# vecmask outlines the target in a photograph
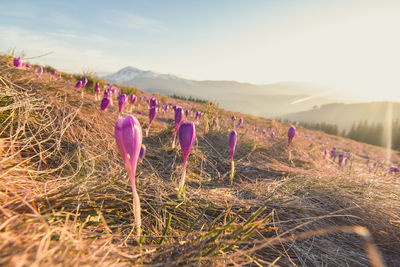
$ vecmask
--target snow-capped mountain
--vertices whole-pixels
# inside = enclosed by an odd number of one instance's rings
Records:
[[[197,98],[209,100],[219,103],[222,108],[260,116],[270,117],[282,114],[307,110],[316,105],[321,105],[337,101],[330,96],[325,95],[321,98],[321,92],[328,92],[326,88],[316,86],[310,84],[289,82],[264,85],[258,85],[233,81],[200,81],[185,79],[169,74],[161,74],[151,71],[146,71],[131,67],[126,67],[113,74],[104,77],[107,81],[124,85],[134,86],[144,91],[151,93],[159,93],[169,95],[178,95],[187,97],[191,96]],[[309,99],[306,101],[302,101],[296,102],[300,99]]]
[[[144,71],[134,67],[129,66],[124,68],[113,74],[106,76],[107,80],[110,82],[117,83],[121,83],[121,84],[134,79],[137,78],[161,79],[166,80],[172,80],[179,79],[178,77],[170,74],[161,74],[151,71]]]

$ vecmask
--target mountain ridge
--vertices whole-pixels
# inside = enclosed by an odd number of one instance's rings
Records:
[[[199,98],[219,103],[223,108],[239,112],[248,113],[257,116],[269,117],[292,112],[304,111],[315,105],[320,105],[337,101],[339,99],[328,96],[332,89],[325,87],[319,86],[308,83],[285,82],[269,84],[254,84],[247,82],[241,82],[226,80],[193,80],[182,78],[172,74],[160,74],[156,72],[148,70],[141,70],[135,67],[129,66],[123,68],[116,72],[104,77],[108,82],[130,86],[134,86],[149,93],[158,93],[170,95],[176,95]],[[311,99],[307,101],[302,101],[297,104],[291,103],[307,98]]]

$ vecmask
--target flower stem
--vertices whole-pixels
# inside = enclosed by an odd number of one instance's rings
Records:
[[[172,148],[175,148],[176,137],[177,131],[175,130],[174,134],[174,138],[172,144]]]
[[[233,180],[235,172],[234,162],[232,159],[231,164],[231,172],[230,181],[230,185],[234,184],[233,183]]]
[[[139,196],[136,190],[135,178],[136,168],[133,168],[135,169],[131,171],[130,176],[131,185],[133,197],[134,215],[136,230],[137,236],[137,240],[139,241],[141,233],[141,214],[140,201]]]
[[[188,161],[184,160],[182,169],[182,173],[181,178],[179,184],[178,191],[179,189],[178,194],[178,198],[181,198],[184,192],[184,188],[186,173],[186,168],[187,162]]]

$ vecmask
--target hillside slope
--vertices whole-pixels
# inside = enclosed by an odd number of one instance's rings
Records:
[[[289,125],[269,120],[219,109],[212,105],[186,102],[160,95],[156,96],[161,103],[180,104],[184,107],[203,112],[205,118],[196,126],[197,140],[189,158],[185,199],[176,199],[176,181],[180,174],[182,163],[180,148],[171,149],[173,129],[173,113],[158,114],[147,137],[142,138],[148,152],[137,170],[137,187],[141,201],[144,239],[139,246],[134,235],[132,196],[123,162],[114,140],[114,126],[118,117],[116,104],[102,113],[89,85],[83,99],[74,89],[75,80],[55,78],[52,74],[45,73],[40,77],[31,69],[12,67],[12,59],[2,56],[0,63],[0,264],[8,266],[37,265],[45,266],[64,265],[119,266],[142,265],[167,266],[192,265],[221,266],[225,265],[330,266],[364,266],[376,263],[379,257],[374,254],[376,246],[388,266],[400,266],[400,188],[397,176],[388,173],[387,166],[378,166],[368,171],[365,162],[365,156],[384,162],[387,155],[384,149],[298,127],[292,150],[292,160],[288,159],[287,140],[286,133]],[[237,129],[236,173],[233,186],[229,186],[229,154],[227,137],[231,129],[229,118],[233,115],[244,118],[245,126]],[[351,161],[344,169],[328,158],[323,158],[323,150],[334,146],[340,151],[351,152]],[[148,106],[143,103],[135,107],[135,115],[145,130],[148,122]],[[222,127],[213,130],[209,123],[214,116],[219,116]],[[275,132],[276,138],[267,137],[253,127]],[[392,151],[392,162],[399,163],[399,156]],[[137,90],[136,95],[151,96]],[[128,114],[129,108],[122,112]]]
[[[400,103],[394,102],[371,102],[369,103],[364,103],[342,104],[338,103],[334,104],[327,104],[315,109],[294,113],[279,116],[282,120],[318,123],[322,123],[323,122],[337,125],[341,129],[349,130],[353,124],[366,121],[370,123],[383,123],[390,113],[393,121],[400,120]]]

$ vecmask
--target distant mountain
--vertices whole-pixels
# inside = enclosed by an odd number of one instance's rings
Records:
[[[103,77],[110,82],[133,86],[150,93],[159,93],[169,95],[174,94],[187,97],[191,96],[197,98],[205,99],[219,103],[222,108],[258,116],[269,117],[287,113],[302,111],[309,109],[316,105],[321,105],[338,101],[331,97],[322,96],[329,94],[329,89],[305,83],[295,83],[289,82],[264,85],[258,85],[233,81],[214,81],[210,80],[200,81],[184,79],[170,74],[161,74],[151,71],[145,71],[132,67],[126,67],[113,74]],[[297,101],[302,99],[309,99],[306,101]]]
[[[342,103],[329,104],[307,111],[299,112],[278,116],[280,118],[286,120],[302,122],[310,122],[314,123],[321,122],[338,125],[340,129],[344,129],[349,130],[353,124],[363,121],[378,123],[384,122],[386,118],[393,120],[400,120],[400,103],[396,102],[371,102],[367,103],[344,104]]]

